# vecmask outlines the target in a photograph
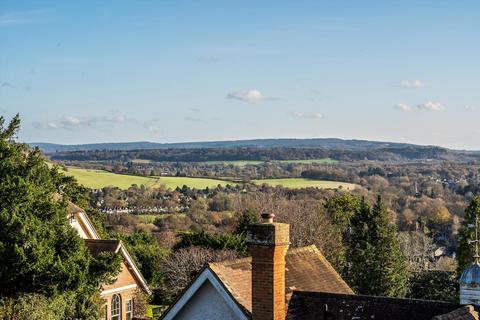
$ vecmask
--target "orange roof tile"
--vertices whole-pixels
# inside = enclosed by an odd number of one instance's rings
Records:
[[[298,290],[345,294],[354,294],[352,290],[345,282],[316,247],[313,245],[308,247],[296,248],[288,250],[286,257],[286,302],[288,303],[292,292]],[[209,267],[223,283],[240,305],[251,312],[252,308],[251,303],[251,257],[248,258],[238,259],[209,264]]]

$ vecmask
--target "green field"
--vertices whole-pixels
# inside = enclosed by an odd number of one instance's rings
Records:
[[[252,182],[259,185],[262,184],[267,184],[273,186],[282,186],[295,189],[302,188],[313,187],[325,189],[334,189],[341,188],[346,190],[350,190],[354,189],[357,185],[349,183],[341,182],[308,179],[304,178],[285,178],[283,179],[264,179],[252,180]]]
[[[207,187],[212,188],[220,184],[224,186],[228,184],[234,185],[236,183],[230,181],[205,178],[177,177],[145,177],[129,175],[117,174],[101,170],[85,169],[69,167],[65,174],[74,176],[80,184],[90,188],[96,189],[108,186],[115,186],[122,189],[127,189],[133,184],[154,187],[158,187],[163,185],[167,188],[172,189],[186,185],[192,188],[203,189]],[[300,178],[285,178],[283,179],[262,179],[252,180],[253,183],[259,185],[264,183],[273,186],[280,185],[289,188],[301,188],[312,187],[330,189],[340,188],[350,190],[357,186],[350,183]]]
[[[70,168],[64,173],[75,177],[79,183],[87,187],[96,189],[108,186],[115,186],[123,189],[127,189],[133,184],[149,186],[153,187],[163,185],[167,188],[173,189],[186,185],[192,188],[203,189],[207,187],[211,188],[216,186],[219,184],[223,186],[230,184],[236,184],[232,182],[214,179],[202,178],[176,177],[144,177],[128,175],[117,174],[101,170],[95,170],[75,168]]]
[[[323,159],[318,159],[296,160],[279,160],[265,161],[247,160],[225,161],[211,161],[199,162],[200,164],[213,165],[230,165],[239,166],[254,165],[258,165],[266,163],[282,163],[286,164],[290,163],[295,164],[334,164],[339,161],[329,158],[321,158]]]

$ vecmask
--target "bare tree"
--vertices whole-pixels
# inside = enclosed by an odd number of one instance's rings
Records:
[[[419,272],[423,271],[428,270],[434,267],[434,253],[435,247],[431,238],[421,232],[399,232],[399,238],[400,246],[403,253],[407,259],[409,266],[411,272]]]
[[[222,261],[236,258],[237,256],[236,252],[227,250],[217,251],[201,247],[193,246],[186,248],[180,249],[174,252],[162,261],[161,268],[166,278],[166,281],[163,288],[167,297],[171,299],[177,295],[183,290],[205,265],[206,263]]]

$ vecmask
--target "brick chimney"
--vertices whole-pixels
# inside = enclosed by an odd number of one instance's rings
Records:
[[[252,320],[285,320],[285,257],[289,244],[289,225],[287,224],[273,222],[274,215],[270,213],[262,213],[262,222],[250,226],[247,239],[252,257]]]

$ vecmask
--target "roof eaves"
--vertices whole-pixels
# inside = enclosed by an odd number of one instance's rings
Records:
[[[238,298],[234,292],[236,292],[232,289],[223,281],[225,280],[215,271],[216,267],[215,263],[209,263],[207,266],[208,270],[209,269],[231,298],[243,312],[248,318],[251,318],[251,313],[245,306],[240,303]],[[243,260],[241,259],[236,259],[239,260]]]
[[[120,241],[118,246],[116,250],[117,254],[119,251],[125,259],[132,270],[134,275],[140,283],[143,289],[151,296],[152,292],[148,286],[143,276],[136,265],[134,261],[130,255],[121,241]]]

